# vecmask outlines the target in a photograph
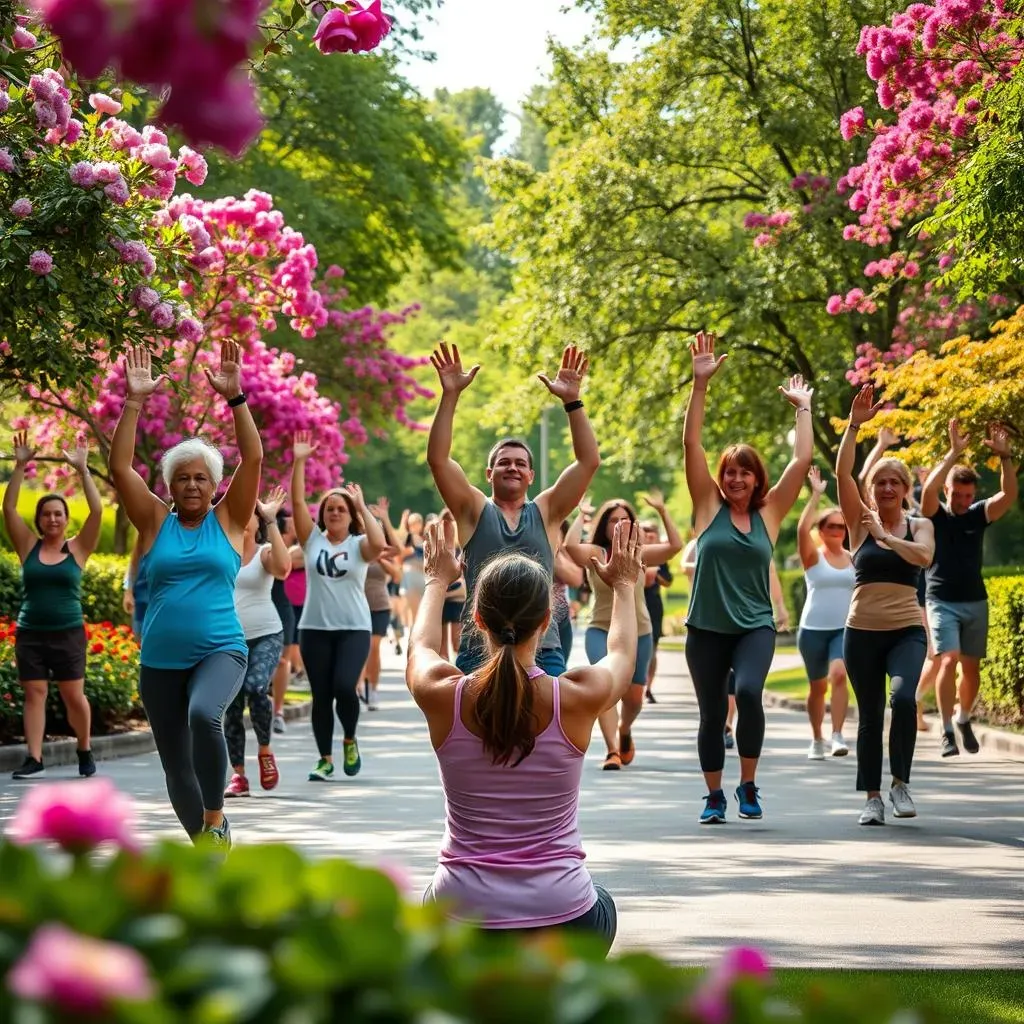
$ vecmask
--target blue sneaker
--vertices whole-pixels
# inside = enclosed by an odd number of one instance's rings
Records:
[[[739,804],[739,818],[756,820],[764,817],[758,798],[760,792],[753,781],[741,783],[737,788],[735,794]]]
[[[708,824],[718,824],[726,822],[727,799],[722,789],[707,793],[705,799],[705,807],[699,818],[699,823],[703,825]]]
[[[735,741],[734,740],[734,736],[732,730],[727,726],[724,732],[724,742],[726,750],[733,749]]]

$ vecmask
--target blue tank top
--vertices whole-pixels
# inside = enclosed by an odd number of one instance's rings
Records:
[[[247,648],[234,603],[235,580],[242,560],[226,536],[215,514],[211,510],[197,529],[182,528],[175,513],[167,516],[146,558],[146,571],[149,587],[149,601],[142,634],[141,662],[144,666],[163,669],[192,668],[212,653],[232,651],[247,654]]]

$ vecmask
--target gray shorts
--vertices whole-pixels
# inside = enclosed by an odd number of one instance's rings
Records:
[[[926,605],[927,620],[935,656],[955,651],[972,658],[981,659],[987,655],[988,601],[960,602],[950,602],[928,598]]]
[[[844,628],[830,630],[801,628],[798,632],[797,640],[799,652],[803,660],[809,681],[827,679],[830,665],[834,661],[843,659]]]

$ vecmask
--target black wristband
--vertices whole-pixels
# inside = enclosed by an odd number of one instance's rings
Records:
[[[247,396],[244,391],[227,401],[227,405],[232,408],[239,406],[247,402]]]
[[[564,404],[563,408],[567,414],[583,408],[584,404],[582,400],[578,399],[577,400]]]

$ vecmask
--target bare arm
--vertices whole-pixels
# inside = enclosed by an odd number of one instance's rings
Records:
[[[315,526],[307,504],[305,478],[305,463],[310,456],[315,453],[317,447],[310,432],[297,432],[293,442],[293,463],[290,484],[290,497],[294,527],[300,548],[304,547]]]
[[[284,580],[290,574],[292,566],[291,559],[288,549],[285,545],[275,519],[266,524],[269,546],[265,547],[261,553],[261,562],[263,566],[275,579]]]
[[[852,477],[856,455],[857,433],[862,424],[869,421],[878,411],[880,404],[874,403],[874,387],[866,384],[855,396],[852,403],[849,423],[843,435],[837,455],[836,476],[840,507],[845,519],[849,536],[851,551],[856,551],[866,534],[862,519],[866,510],[857,481]]]
[[[819,556],[817,547],[814,542],[811,533],[817,514],[820,499],[825,487],[818,469],[812,466],[809,472],[810,495],[799,519],[797,527],[798,550],[802,566],[805,570],[817,563]]]
[[[69,548],[74,554],[79,565],[83,565],[88,558],[95,550],[100,538],[102,523],[102,500],[94,480],[89,471],[86,459],[89,450],[84,449],[80,462],[73,462],[66,452],[65,455],[79,473],[88,508],[88,515],[79,533],[69,541]]]
[[[886,531],[878,521],[876,513],[869,513],[873,520],[870,530],[877,539],[884,543],[908,563],[925,568],[931,565],[934,554],[934,528],[931,520],[920,517],[914,517],[909,520],[913,540],[909,541]]]
[[[647,565],[659,565],[669,561],[683,549],[683,542],[678,530],[668,511],[660,492],[654,491],[645,499],[646,503],[658,513],[665,530],[666,540],[643,545],[643,558]]]
[[[923,517],[929,518],[935,515],[939,509],[941,492],[949,473],[969,445],[969,438],[961,433],[956,420],[950,420],[949,427],[950,448],[942,461],[929,474],[922,487],[919,511]]]
[[[5,527],[20,561],[24,563],[36,542],[36,538],[18,513],[18,500],[27,465],[35,453],[27,446],[27,434],[23,432],[15,435],[14,441],[16,462],[14,470],[5,490],[3,501],[3,511]]]
[[[728,356],[715,356],[716,338],[714,334],[699,332],[690,347],[693,385],[685,414],[683,439],[685,475],[695,514],[695,530],[698,535],[705,529],[717,512],[722,499],[719,489],[708,468],[706,452],[703,447],[702,438],[708,383]]]
[[[383,527],[366,505],[362,490],[357,484],[348,484],[345,489],[355,503],[364,525],[364,535],[360,543],[360,552],[364,560],[368,563],[375,562],[387,546],[387,539]]]
[[[585,524],[585,516],[581,512],[571,524],[560,549],[581,569],[585,569],[590,566],[592,558],[600,555],[600,549],[595,545],[583,542],[582,537]]]
[[[584,408],[580,408],[568,414],[574,457],[574,462],[563,471],[552,487],[538,495],[537,501],[547,525],[560,524],[583,499],[600,465],[600,457],[597,440]]]
[[[571,587],[577,588],[581,586],[584,578],[584,570],[567,553],[564,546],[560,546],[555,553],[555,577],[558,581]]]
[[[788,387],[781,387],[780,391],[795,408],[795,438],[792,458],[775,486],[771,488],[766,499],[765,513],[770,535],[774,543],[782,521],[792,508],[798,497],[805,478],[810,468],[813,455],[813,434],[811,404],[813,389],[806,387],[802,377],[798,375],[791,378]]]
[[[862,492],[870,472],[874,465],[898,442],[899,438],[888,428],[882,427],[879,432],[876,443],[869,453],[858,475],[857,480]]]
[[[1009,434],[1005,427],[997,424],[990,427],[984,443],[1000,460],[1000,491],[988,499],[985,505],[986,517],[989,522],[995,522],[1014,506],[1018,497],[1017,469],[1012,459],[1009,442]]]
[[[789,630],[790,623],[783,590],[775,562],[771,561],[769,565],[769,582],[770,596],[778,626],[784,632]]]

